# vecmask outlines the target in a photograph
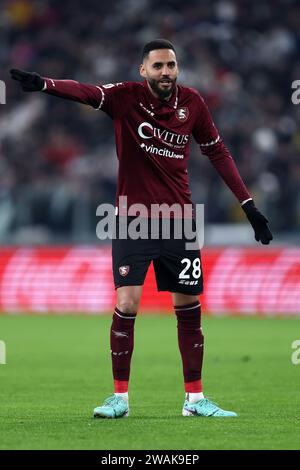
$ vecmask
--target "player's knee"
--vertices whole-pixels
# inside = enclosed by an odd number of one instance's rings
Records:
[[[125,314],[129,314],[136,313],[138,309],[138,302],[133,299],[125,299],[123,300],[119,300],[117,304],[117,308],[122,312]]]

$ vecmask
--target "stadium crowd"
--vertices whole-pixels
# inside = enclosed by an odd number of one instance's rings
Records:
[[[38,93],[24,93],[9,78],[8,70],[13,67],[38,72],[43,76],[72,79],[93,84],[140,80],[138,71],[141,49],[145,42],[161,37],[171,40],[176,47],[180,70],[179,83],[197,88],[206,100],[222,137],[235,160],[242,176],[258,205],[270,220],[273,232],[298,232],[300,227],[300,130],[299,126],[300,106],[292,103],[292,82],[300,78],[300,3],[292,0],[263,0],[259,3],[248,0],[187,0],[117,0],[113,1],[79,0],[1,0],[0,29],[0,79],[6,82],[7,104],[0,107],[0,240],[16,243],[24,241],[52,241],[54,234],[56,240],[77,241],[95,238],[96,208],[101,202],[114,203],[117,164],[111,120],[102,113],[91,108]],[[244,216],[235,199],[197,146],[192,145],[190,163],[191,186],[194,202],[206,204],[206,220],[210,223],[226,223],[244,221]]]

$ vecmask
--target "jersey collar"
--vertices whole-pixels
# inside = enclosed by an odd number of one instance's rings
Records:
[[[178,103],[178,86],[176,85],[175,89],[174,89],[170,98],[168,101],[162,99],[162,100],[155,97],[150,90],[149,87],[147,80],[143,80],[143,85],[147,93],[147,95],[149,99],[151,108],[154,110],[166,106],[172,109],[177,109]]]

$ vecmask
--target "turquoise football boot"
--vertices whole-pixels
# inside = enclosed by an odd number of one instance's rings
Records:
[[[212,417],[235,417],[239,416],[235,412],[223,410],[214,403],[208,399],[204,398],[195,403],[191,404],[186,399],[183,406],[182,415],[186,417],[189,416]]]
[[[102,406],[99,406],[94,409],[94,418],[108,418],[112,419],[116,418],[129,417],[129,408],[128,403],[119,396],[113,395],[105,400]]]

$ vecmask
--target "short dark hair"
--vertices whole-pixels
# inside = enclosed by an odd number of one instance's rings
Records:
[[[169,49],[173,50],[176,54],[175,48],[171,42],[165,39],[155,39],[144,46],[142,53],[142,62],[146,56],[153,50],[162,49]]]

